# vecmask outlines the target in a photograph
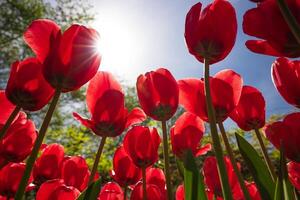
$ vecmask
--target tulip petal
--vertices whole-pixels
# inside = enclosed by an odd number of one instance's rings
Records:
[[[135,108],[129,113],[127,117],[127,121],[125,127],[127,128],[135,124],[141,123],[142,122],[146,119],[146,115],[142,109],[135,107],[137,108]]]

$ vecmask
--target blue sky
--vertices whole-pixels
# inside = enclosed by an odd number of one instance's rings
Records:
[[[184,42],[184,26],[186,14],[192,5],[199,1],[175,0],[114,0],[95,0],[91,2],[94,7],[93,9],[97,12],[96,19],[93,25],[100,33],[103,37],[104,49],[103,61],[101,66],[102,70],[110,71],[124,79],[130,84],[134,84],[138,75],[162,66],[170,70],[177,79],[192,77],[202,78],[202,64],[189,54]],[[245,41],[251,37],[242,33],[242,17],[246,10],[256,5],[246,0],[232,0],[231,2],[236,9],[238,21],[238,33],[235,45],[229,56],[224,60],[211,66],[211,73],[214,74],[222,69],[230,68],[242,75],[245,84],[254,86],[262,91],[267,103],[267,114],[290,112],[294,109],[286,103],[275,89],[272,82],[270,73],[271,65],[276,58],[252,53],[244,45]],[[200,1],[205,5],[211,2],[207,0]]]

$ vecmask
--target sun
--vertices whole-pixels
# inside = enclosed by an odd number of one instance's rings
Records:
[[[98,31],[100,35],[100,39],[97,43],[97,47],[98,51],[102,54],[102,59],[100,69],[101,70],[109,71],[125,79],[132,79],[137,66],[139,55],[138,37],[137,30],[134,25],[123,16],[119,16],[108,14],[102,14],[97,17],[93,25],[94,28]]]

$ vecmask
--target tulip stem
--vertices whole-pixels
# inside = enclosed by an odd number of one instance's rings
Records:
[[[106,137],[102,137],[101,141],[99,145],[95,160],[93,166],[89,179],[88,184],[88,186],[92,184],[94,180],[94,177],[96,173],[98,166],[101,156],[105,143],[106,139]]]
[[[277,0],[277,5],[278,5],[281,12],[292,33],[296,39],[298,43],[299,45],[300,43],[300,28],[296,18],[293,15],[291,11],[285,1],[286,0]]]
[[[163,139],[163,147],[164,161],[165,165],[164,167],[166,179],[167,192],[168,198],[166,199],[171,200],[172,198],[172,190],[170,175],[169,158],[168,141],[167,130],[166,121],[162,121],[162,125]]]
[[[243,192],[244,196],[246,200],[251,200],[251,198],[248,190],[245,184],[245,182],[239,169],[237,164],[235,160],[233,151],[231,147],[228,139],[226,133],[223,123],[219,121],[218,124],[220,130],[225,146],[227,152],[234,170],[235,174],[236,174],[240,185]]]
[[[142,180],[143,194],[143,200],[147,200],[147,196],[146,183],[146,167],[142,167]]]
[[[26,167],[21,181],[15,196],[15,200],[22,200],[23,195],[24,195],[33,166],[36,159],[37,159],[38,153],[42,144],[44,138],[46,134],[47,130],[48,127],[57,104],[61,93],[61,89],[56,89],[54,96],[46,114],[46,115],[40,129],[32,151],[26,163]]]
[[[268,168],[270,173],[273,180],[274,181],[276,181],[277,177],[274,169],[275,169],[268,155],[267,150],[263,142],[260,131],[258,130],[260,129],[255,128],[255,133],[259,142],[263,156]]]
[[[21,109],[21,107],[17,106],[16,106],[12,113],[10,115],[6,122],[2,128],[0,132],[0,140],[4,137],[6,132],[17,115]]]
[[[127,196],[127,192],[128,188],[127,183],[124,187],[124,196],[123,200],[126,200]]]
[[[232,200],[232,196],[229,184],[228,177],[227,172],[226,174],[226,169],[223,157],[223,152],[218,134],[216,122],[215,112],[213,107],[211,94],[210,91],[209,63],[209,59],[204,59],[204,75],[205,89],[205,93],[207,109],[208,116],[210,127],[213,145],[218,165],[218,171],[221,181],[220,179],[223,194],[224,200]]]

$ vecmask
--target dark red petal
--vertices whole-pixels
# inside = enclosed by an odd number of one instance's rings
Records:
[[[124,197],[122,188],[116,183],[112,182],[107,182],[102,188],[99,195],[99,200],[123,200]]]
[[[14,106],[7,98],[5,94],[5,91],[4,90],[0,90],[0,108],[1,106],[0,115],[0,124],[5,124],[5,123],[15,108],[15,104]]]
[[[39,19],[34,21],[29,25],[29,26],[24,33],[24,39],[26,43],[27,43],[37,56],[41,63],[42,62],[43,62],[47,56],[50,50],[51,44],[56,38],[57,35],[60,31],[60,27],[54,22],[50,20],[46,19]]]
[[[135,108],[129,113],[127,117],[127,121],[125,127],[127,128],[135,124],[141,123],[142,122],[146,119],[146,115],[143,110],[137,107]]]
[[[283,55],[277,51],[271,46],[270,45],[267,41],[259,40],[248,40],[245,44],[248,49],[256,53],[279,57]]]

